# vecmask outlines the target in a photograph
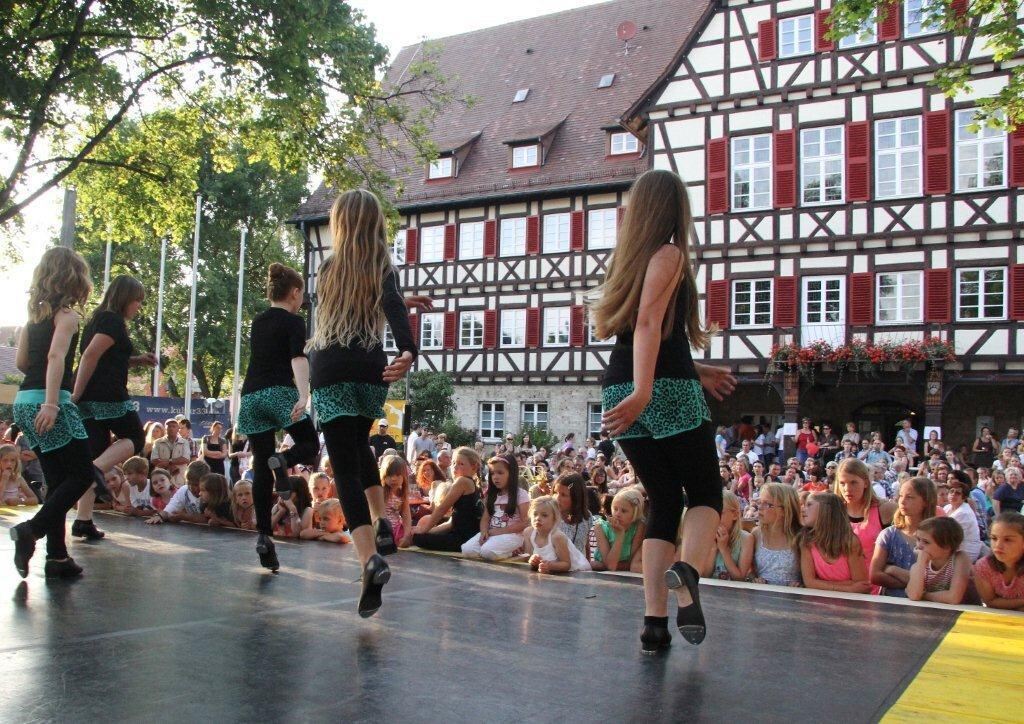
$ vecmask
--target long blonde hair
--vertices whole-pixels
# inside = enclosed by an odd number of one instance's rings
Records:
[[[634,329],[648,265],[654,254],[666,243],[673,243],[682,253],[675,275],[677,282],[662,322],[662,340],[670,336],[675,320],[677,297],[684,286],[687,297],[686,328],[690,345],[697,349],[706,349],[713,331],[702,324],[699,311],[697,288],[688,245],[692,235],[692,212],[685,183],[674,173],[663,170],[650,170],[640,176],[630,190],[630,202],[618,236],[617,247],[610,260],[604,282],[588,296],[597,336],[602,339]]]
[[[86,302],[92,289],[89,265],[82,256],[70,249],[63,247],[54,247],[44,253],[34,272],[29,294],[28,315],[30,322],[37,323],[53,317],[60,309],[81,306]]]
[[[839,481],[840,476],[845,472],[864,481],[865,482],[863,517],[868,518],[871,508],[880,505],[874,494],[871,470],[867,464],[856,458],[844,458],[837,468],[835,481],[832,492],[842,498],[842,494]]]
[[[813,525],[803,531],[801,545],[809,548],[813,545],[817,546],[820,553],[833,561],[843,556],[852,555],[857,549],[858,540],[853,532],[844,501],[840,496],[829,492],[818,492],[810,494],[809,499],[815,501],[818,505],[817,517]]]
[[[321,266],[318,274],[316,320],[313,336],[307,345],[307,350],[322,349],[335,344],[346,347],[355,341],[369,350],[382,342],[385,320],[381,305],[384,277],[393,269],[387,242],[386,223],[377,197],[369,191],[358,189],[343,193],[335,201],[329,214],[333,253]]]
[[[801,531],[799,498],[793,487],[780,483],[767,483],[762,486],[761,493],[762,498],[766,492],[781,510],[780,524],[786,537],[788,545],[795,551],[799,543],[798,539]]]

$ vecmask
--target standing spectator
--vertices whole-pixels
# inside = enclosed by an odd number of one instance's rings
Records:
[[[1011,427],[1007,431],[1007,437],[1001,442],[1001,446],[1004,450],[1008,448],[1016,454],[1020,452],[1018,448],[1020,444],[1019,433],[1016,428]]]
[[[726,437],[726,426],[719,425],[716,429],[716,433],[714,438],[717,455],[720,461],[728,457],[727,449],[728,445],[728,441]]]
[[[201,449],[202,458],[210,467],[211,473],[225,475],[225,460],[228,454],[227,448],[228,444],[226,440],[222,435],[223,425],[220,421],[214,421],[210,427],[210,434],[202,438]]]
[[[152,421],[147,423],[144,427],[146,434],[146,442],[143,448],[142,456],[148,459],[151,458],[154,442],[165,435],[165,429],[164,425],[158,422]]]
[[[422,423],[414,423],[412,430],[406,441],[406,457],[408,462],[415,463],[417,456],[416,443],[420,437],[420,436],[424,434],[424,427]]]
[[[588,461],[596,460],[596,458],[598,451],[595,445],[595,441],[591,437],[587,437],[585,443],[585,459]]]
[[[414,449],[417,461],[423,453],[426,453],[433,459],[436,449],[436,445],[433,432],[424,428],[420,430],[420,435],[414,443]]]
[[[243,479],[250,466],[251,456],[250,445],[247,436],[236,429],[238,428],[232,428],[226,436],[230,443],[229,450],[231,481],[233,483]]]
[[[755,453],[760,454],[763,462],[767,465],[774,461],[776,453],[776,448],[775,439],[771,432],[770,426],[766,423],[760,424],[760,432],[758,436],[755,440],[754,449]]]
[[[929,431],[928,439],[924,442],[923,451],[924,458],[930,458],[933,452],[938,452],[940,456],[945,454],[946,448],[945,444],[939,437],[938,430],[933,429]]]
[[[805,417],[802,421],[802,427],[795,436],[796,444],[796,456],[801,465],[805,462],[807,458],[812,456],[808,450],[808,446],[813,445],[816,447],[818,443],[818,436],[816,431],[811,428],[811,419]]]
[[[998,452],[998,444],[992,435],[991,429],[984,425],[981,429],[979,437],[975,439],[972,449],[972,460],[974,467],[991,467]]]
[[[611,440],[607,430],[602,430],[600,433],[600,440],[597,445],[598,451],[605,456],[605,462],[609,462],[613,459],[615,452],[615,444]]]
[[[566,435],[562,444],[558,452],[567,453],[572,450],[575,450],[576,446],[575,437],[575,433],[570,432]]]
[[[178,488],[185,484],[185,469],[191,461],[189,441],[179,436],[179,423],[175,418],[166,419],[164,427],[166,431],[164,436],[154,441],[151,457],[152,467],[167,470],[170,474],[172,483]]]
[[[819,448],[818,459],[825,462],[834,460],[840,449],[840,443],[838,438],[832,430],[830,425],[824,423],[818,442]]]
[[[853,445],[854,450],[856,451],[860,448],[861,442],[861,437],[856,428],[856,423],[850,421],[846,423],[846,431],[841,439],[841,442],[850,441]]]
[[[760,458],[753,450],[751,441],[747,439],[743,439],[741,443],[741,449],[737,454],[737,458],[744,461],[748,464],[748,468],[753,466],[754,462],[759,462]]]
[[[907,454],[912,460],[916,458],[918,454],[917,441],[918,443],[918,431],[912,427],[912,422],[908,418],[901,421],[901,428],[896,434],[897,441],[902,443],[907,452]]]
[[[998,486],[993,495],[993,507],[996,515],[1008,511],[1020,513],[1024,502],[1024,486],[1022,486],[1022,472],[1020,468],[1013,467],[1001,472],[1005,477],[1005,482]]]
[[[784,425],[779,425],[776,430],[774,435],[775,441],[776,460],[781,460],[785,452],[785,430]]]
[[[383,418],[379,420],[377,433],[373,435],[369,438],[369,443],[374,451],[375,459],[379,460],[383,455],[385,450],[390,449],[398,450],[398,445],[394,438],[388,433],[389,423],[387,419]]]
[[[189,448],[189,461],[198,459],[199,455],[199,447],[193,435],[191,421],[182,415],[178,415],[176,418],[179,424],[179,436],[187,441]]]

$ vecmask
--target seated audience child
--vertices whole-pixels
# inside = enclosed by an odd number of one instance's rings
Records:
[[[918,476],[903,483],[900,488],[897,506],[891,526],[884,529],[877,537],[869,568],[869,574],[872,585],[882,586],[881,594],[893,597],[906,597],[906,586],[909,581],[910,570],[916,559],[917,551],[916,531],[923,520],[933,517],[936,506],[935,485],[927,478]]]
[[[125,475],[128,501],[128,506],[125,511],[129,516],[144,517],[151,516],[155,510],[152,502],[153,494],[148,476],[149,472],[149,461],[139,456],[134,456],[125,461],[122,468]]]
[[[740,511],[740,499],[734,494],[728,491],[723,491],[723,509],[716,535],[716,546],[710,552],[701,570],[701,575],[726,580],[745,580],[752,570],[754,550],[754,542],[752,534],[743,529]]]
[[[461,551],[462,545],[478,532],[482,511],[479,476],[481,461],[478,453],[471,447],[460,447],[454,451],[452,461],[453,483],[443,498],[433,506],[431,513],[417,523],[413,544],[423,549],[455,552]],[[444,520],[451,510],[451,521]]]
[[[94,502],[92,506],[94,510],[112,510],[126,512],[129,504],[129,496],[124,471],[120,466],[116,465],[104,474],[104,479],[113,499],[109,502]],[[92,494],[91,489],[87,494]]]
[[[201,509],[209,526],[214,527],[233,526],[234,524],[231,508],[231,496],[225,476],[215,473],[210,473],[203,477],[200,484],[200,491]]]
[[[311,475],[309,481],[309,487],[313,504],[316,505],[331,497],[331,490],[332,484],[330,478],[324,472],[316,472]]]
[[[917,546],[917,559],[910,571],[910,579],[906,587],[907,597],[912,600],[925,600],[956,605],[963,603],[970,587],[971,561],[968,554],[960,550],[964,536],[962,527],[955,519],[934,517],[921,522],[916,532]],[[977,599],[967,602],[978,603]]]
[[[492,457],[487,463],[489,483],[487,488],[485,508],[480,524],[480,532],[461,546],[462,554],[468,557],[480,557],[486,560],[498,560],[511,557],[523,547],[523,532],[528,525],[529,493],[518,487],[518,465],[513,456],[502,457]]]
[[[313,517],[312,500],[310,495],[308,482],[302,476],[288,476],[288,480],[292,490],[292,494],[288,500],[278,499],[271,512],[271,518],[275,536],[290,538],[302,538],[315,539],[319,537],[319,531],[313,528]]]
[[[799,501],[798,496],[792,485],[784,483],[766,483],[762,489],[758,504],[758,525],[752,533],[755,542],[754,561],[754,582],[785,586],[800,586],[800,558],[798,550],[798,538],[801,531]]]
[[[530,566],[540,573],[559,573],[591,570],[591,566],[584,555],[559,528],[558,523],[563,519],[560,508],[555,496],[541,496],[530,501],[529,514],[532,525],[524,538],[525,553]]]
[[[230,490],[231,506],[231,516],[235,526],[245,530],[256,530],[256,524],[252,484],[247,481],[240,481]]]
[[[556,478],[555,487],[560,514],[557,527],[585,557],[589,551],[589,539],[593,520],[588,507],[588,490],[582,475],[578,473],[570,473]]]
[[[391,526],[395,543],[402,549],[411,546],[413,532],[409,499],[409,465],[401,455],[382,457],[380,469],[381,482],[385,495],[385,505],[384,516]]]
[[[322,530],[318,531],[319,535],[317,539],[325,542],[338,543],[352,543],[352,538],[347,529],[346,522],[340,502],[337,498],[328,498],[317,505],[317,512],[321,522]]]
[[[592,562],[592,570],[629,570],[635,572],[642,572],[642,544],[645,534],[645,526],[643,520],[644,503],[640,491],[632,486],[619,491],[612,499],[610,515],[606,520],[599,520],[595,526],[597,548],[593,551]]]
[[[178,489],[164,508],[145,520],[150,524],[158,524],[164,522],[179,522],[206,523],[207,519],[201,510],[200,487],[200,480],[210,473],[209,465],[203,461],[197,459],[188,465],[185,475],[186,485]]]
[[[34,505],[41,503],[31,488],[22,476],[21,456],[19,447],[12,445],[1,445],[0,450],[0,488],[2,492],[3,504],[9,506]]]
[[[996,515],[990,530],[990,537],[992,553],[978,560],[974,565],[975,582],[981,599],[987,607],[1015,610],[1024,610],[1024,515],[1010,511]]]
[[[154,512],[157,512],[165,509],[167,504],[171,501],[176,491],[172,483],[170,475],[166,470],[159,468],[154,468],[150,473],[150,488],[152,493],[151,502],[151,506]]]
[[[801,534],[801,569],[803,584],[807,588],[865,594],[871,590],[860,542],[849,523],[845,505],[839,496],[826,492],[817,492],[809,495],[802,511],[802,521],[804,528]]]

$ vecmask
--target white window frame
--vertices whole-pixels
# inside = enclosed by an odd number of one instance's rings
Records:
[[[588,413],[587,427],[588,435],[597,440],[603,427],[602,423],[603,409],[601,402],[589,402],[587,407]],[[595,425],[595,411],[596,413],[596,428]],[[607,464],[612,461],[606,461]]]
[[[542,346],[546,348],[553,348],[568,347],[571,339],[572,312],[571,307],[548,307],[544,309],[543,333]]]
[[[802,309],[801,320],[802,326],[812,326],[845,325],[846,315],[846,298],[845,277],[839,276],[803,277],[803,293],[800,305]],[[838,282],[838,309],[834,313],[838,315],[838,320],[830,320],[826,318],[830,313],[827,307],[828,297],[834,290],[829,290],[828,285],[833,282]],[[811,297],[810,284],[821,284],[816,293],[821,296],[821,308],[815,312],[810,309]],[[811,314],[818,314],[821,318],[817,321],[811,321]]]
[[[527,311],[524,307],[517,309],[502,309],[500,315],[500,326],[499,347],[504,348],[524,348],[526,344],[526,323]],[[506,343],[506,334],[509,340]]]
[[[922,125],[921,116],[903,116],[895,118],[876,120],[874,142],[875,156],[874,160],[875,190],[876,198],[885,199],[916,197],[922,195],[923,173],[923,162]],[[895,181],[895,193],[889,194],[883,192],[882,187],[883,182],[881,173],[883,157],[894,157]],[[903,189],[908,169],[916,166],[917,172],[916,187],[906,193]],[[893,135],[895,145],[891,148],[882,149],[883,127],[893,123],[893,134],[885,133],[885,136]],[[903,126],[912,123],[916,125],[917,144],[903,145],[903,136],[911,132]]]
[[[588,219],[587,248],[592,249],[610,249],[615,247],[617,240],[618,208],[605,208],[603,209],[592,209],[588,211]]]
[[[505,431],[505,402],[478,402],[478,430],[481,440],[488,442],[501,441]]]
[[[731,209],[746,211],[770,209],[773,204],[773,190],[772,186],[773,164],[772,134],[759,134],[755,135],[735,137],[731,139],[730,167],[730,193]],[[766,196],[763,204],[754,204],[754,195],[753,184],[767,180],[767,192],[758,192],[756,196]],[[755,159],[755,154],[760,152],[754,149],[758,141],[767,142],[767,161]],[[749,205],[741,205],[737,191],[738,184],[746,182],[748,190],[745,196]],[[747,154],[748,161],[742,164],[737,161],[741,154]],[[766,179],[756,179],[752,177],[758,172],[765,172]],[[744,181],[737,180],[737,176],[741,172],[747,174]]]
[[[527,221],[526,217],[502,219],[500,226],[499,253],[501,257],[526,256],[526,229]]]
[[[401,230],[396,235],[393,242],[391,253],[392,263],[395,265],[404,265],[406,260],[406,248],[407,230]]]
[[[923,271],[894,271],[892,272],[877,272],[875,280],[875,308],[876,324],[880,326],[918,324],[923,323],[924,292]],[[894,292],[896,319],[882,320],[882,282],[884,277],[895,277],[895,284],[886,286],[892,288]],[[910,297],[907,292],[908,281],[911,277],[916,278],[917,288],[917,307],[915,316],[905,316],[904,303],[906,298]]]
[[[553,253],[565,253],[570,251],[571,243],[571,212],[546,213],[543,218],[543,250],[544,254]]]
[[[464,222],[460,223],[459,234],[459,260],[483,259],[484,254],[484,231],[485,223],[482,221]]]
[[[770,328],[773,323],[774,286],[772,278],[763,278],[759,279],[750,279],[734,280],[732,284],[731,305],[731,320],[733,328],[741,329]],[[740,322],[737,309],[740,303],[740,294],[750,294],[751,296],[747,303],[751,305],[749,311],[744,314],[750,320],[745,323]],[[767,312],[768,318],[767,322],[756,322],[756,316],[764,311],[758,312],[758,306],[767,303]],[[768,302],[755,300],[754,295],[763,293],[766,285],[768,293]],[[750,285],[746,291],[740,290],[743,285]]]
[[[606,340],[601,340],[596,337],[596,326],[588,313],[586,318],[587,340],[588,346],[595,345],[610,345],[615,344],[616,336],[614,335]]]
[[[512,168],[532,168],[540,165],[540,148],[539,144],[529,144],[525,145],[512,146]]]
[[[444,260],[445,227],[442,225],[429,226],[421,227],[420,234],[419,263],[429,263],[440,262]]]
[[[778,19],[778,58],[787,58],[813,54],[814,50],[814,40],[815,26],[813,13]],[[788,52],[786,37],[790,33],[793,37],[793,42]],[[801,33],[806,33],[806,41],[801,39]]]
[[[460,313],[459,324],[459,347],[462,349],[482,349],[484,345],[484,311],[465,311]],[[469,325],[467,330],[467,321]]]
[[[967,126],[972,122],[977,109],[956,110],[954,118],[955,168],[955,187],[957,192],[971,192],[1007,188],[1007,134],[1002,130],[982,126],[972,138],[961,140],[960,135],[961,128],[967,133]],[[1000,183],[993,185],[980,185],[986,175],[984,168],[985,150],[998,145],[1002,170]],[[961,182],[961,165],[964,160],[962,154],[966,148],[973,148],[976,155],[976,169],[972,176],[979,186],[964,186]]]
[[[856,32],[840,39],[838,43],[838,48],[843,49],[848,49],[877,44],[877,19],[876,15],[873,11],[872,14],[864,21]]]
[[[927,22],[927,18],[932,7],[939,0],[903,0],[903,31],[904,37],[913,38],[942,32],[942,26]],[[916,32],[912,30],[912,16],[917,14],[919,28]]]
[[[800,144],[800,197],[802,206],[836,205],[845,203],[845,134],[843,125],[832,125],[805,129],[801,129]],[[838,187],[841,196],[837,199],[825,199],[825,178],[831,174],[826,173],[825,168],[828,163],[838,161],[839,165],[839,182]],[[819,177],[821,184],[819,188],[820,200],[808,200],[806,195],[807,191],[807,181],[810,176],[807,171],[808,164],[817,164],[817,169],[814,175]],[[825,153],[825,136],[829,130],[838,130],[840,149],[839,153]],[[806,140],[813,135],[818,135],[819,154],[815,156],[809,156],[805,151]]]
[[[1006,267],[969,267],[956,269],[956,317],[958,322],[978,322],[1003,321],[1007,320],[1008,284],[1008,271]],[[986,293],[984,288],[989,282],[985,278],[985,272],[996,271],[1001,272],[1002,298],[1001,312],[999,316],[988,316],[983,313],[987,305],[982,301]],[[980,316],[974,317],[963,317],[963,285],[973,282],[965,282],[962,276],[966,273],[978,273],[978,280],[979,288],[978,293],[979,301],[976,305]]]
[[[420,315],[419,342],[421,350],[428,351],[444,349],[444,319],[445,315],[443,312],[421,313]]]
[[[453,156],[443,156],[431,162],[428,167],[428,179],[432,180],[435,179],[450,178],[454,177],[454,170],[455,166]]]
[[[382,341],[383,348],[385,352],[396,352],[398,351],[396,342],[389,323],[385,323],[385,326]]]
[[[639,141],[636,136],[628,132],[613,132],[610,134],[609,151],[609,155],[617,155],[634,154],[639,152]]]
[[[549,407],[547,402],[523,402],[521,405],[521,412],[520,423],[521,427],[528,425],[547,431],[549,428]]]

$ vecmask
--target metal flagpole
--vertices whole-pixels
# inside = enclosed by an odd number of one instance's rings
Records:
[[[159,284],[157,302],[156,333],[154,353],[156,357],[156,362],[153,374],[153,395],[158,397],[161,368],[160,364],[162,333],[162,321],[164,302],[165,268],[168,238],[164,236],[161,241],[161,248],[159,274]]]
[[[186,366],[184,413],[186,418],[190,417],[191,407],[194,354],[194,339],[198,278],[198,264],[202,202],[202,196],[197,194],[195,220],[191,288],[191,298],[189,312],[189,321]]]
[[[109,286],[110,282],[111,263],[112,251],[112,243],[109,239],[106,243],[104,274],[104,279],[103,288],[105,293]]]
[[[238,410],[240,403],[240,397],[241,381],[239,376],[240,372],[240,356],[242,324],[244,276],[247,229],[243,226],[241,233],[238,279],[236,328],[233,376],[233,387],[231,403],[231,414],[232,426],[237,422]]]

